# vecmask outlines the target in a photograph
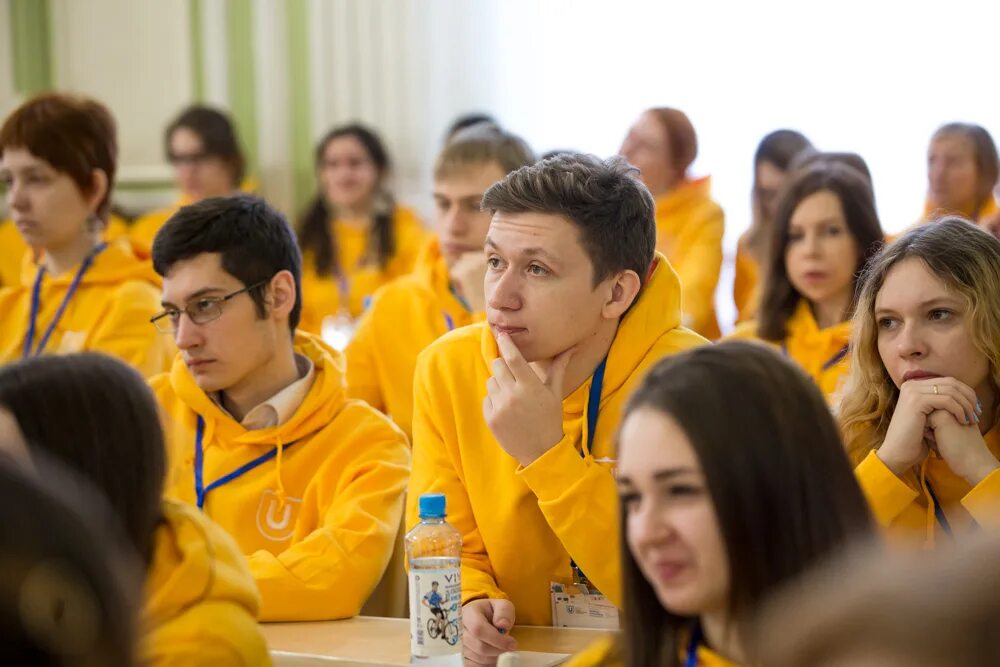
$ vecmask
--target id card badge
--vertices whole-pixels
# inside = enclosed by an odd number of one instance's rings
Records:
[[[611,630],[620,629],[618,609],[599,591],[593,590],[583,583],[566,584],[557,582],[550,582],[550,590],[553,627],[581,628]]]

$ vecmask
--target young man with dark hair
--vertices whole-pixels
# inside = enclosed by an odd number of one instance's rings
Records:
[[[169,373],[150,381],[165,413],[172,462],[167,494],[196,505],[234,536],[247,558],[262,596],[261,620],[319,620],[354,616],[374,588],[388,562],[400,515],[410,459],[405,436],[375,409],[345,396],[342,358],[315,336],[294,332],[300,311],[301,260],[294,235],[283,217],[258,198],[243,196],[208,200],[180,209],[160,230],[153,245],[153,266],[163,278],[163,312],[152,320],[161,331],[172,332],[181,352]]]
[[[520,138],[487,123],[460,130],[439,154],[434,171],[435,237],[423,248],[413,272],[379,289],[360,321],[346,352],[348,393],[386,413],[409,435],[413,413],[413,376],[418,354],[437,338],[451,330],[485,319],[484,279],[486,266],[483,246],[492,215],[480,208],[481,198],[489,187],[510,172],[535,161],[531,148]]]
[[[653,198],[625,161],[568,153],[514,171],[487,191],[481,204],[493,214],[486,242],[487,272],[485,282],[487,322],[471,325],[440,338],[419,356],[415,378],[414,463],[406,525],[417,523],[415,499],[422,493],[440,492],[448,495],[449,519],[463,534],[462,582],[465,659],[473,664],[492,664],[500,653],[517,645],[507,634],[516,619],[530,625],[552,624],[550,584],[584,575],[614,603],[620,604],[618,545],[607,539],[617,531],[617,498],[613,472],[615,457],[613,438],[622,404],[649,366],[666,355],[704,343],[704,339],[682,327],[678,278],[664,257],[656,254]]]

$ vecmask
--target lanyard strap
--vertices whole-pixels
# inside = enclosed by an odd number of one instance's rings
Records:
[[[933,504],[936,518],[943,531],[949,536],[953,535],[950,523],[945,515],[944,510],[935,493],[929,479],[925,479],[925,483]]]
[[[687,655],[685,663],[685,667],[697,667],[698,660],[697,651],[698,647],[701,643],[702,635],[700,623],[696,622],[692,629],[687,651]]]
[[[607,356],[599,364],[594,373],[589,392],[587,407],[587,445],[586,450],[581,450],[581,456],[585,456],[587,452],[592,452],[593,445],[600,407],[600,401],[606,367]]]
[[[197,419],[195,443],[194,475],[195,481],[196,504],[199,510],[203,510],[206,497],[209,492],[238,478],[250,471],[275,458],[278,451],[277,447],[239,467],[211,483],[206,488],[203,483],[203,441],[205,424],[203,418],[199,415]],[[292,442],[283,446],[286,450],[296,443]]]
[[[33,286],[31,300],[31,308],[27,332],[22,353],[22,358],[41,355],[60,320],[78,288],[84,275],[92,265],[97,255],[106,248],[107,244],[102,242],[98,245],[84,258],[52,320],[44,332],[36,349],[33,352],[34,341],[37,325],[37,320],[41,306],[40,300],[42,282],[45,271],[44,265],[39,267]]]
[[[845,358],[849,352],[849,345],[844,345],[840,350],[824,363],[821,367],[822,371],[827,371]],[[781,350],[785,357],[790,357],[786,343],[782,341]]]
[[[455,324],[454,320],[450,314],[446,310],[443,314],[446,327],[449,332],[455,329]]]

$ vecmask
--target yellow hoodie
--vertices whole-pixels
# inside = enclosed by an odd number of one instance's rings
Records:
[[[695,180],[684,181],[673,190],[656,199],[657,248],[670,262],[679,277],[682,295],[683,323],[711,340],[718,339],[720,332],[715,312],[714,297],[722,263],[722,243],[724,228],[724,215],[722,209],[710,198],[710,179],[705,177]]]
[[[175,203],[169,206],[151,211],[137,218],[129,230],[129,236],[133,243],[144,252],[147,256],[151,254],[153,242],[157,233],[170,217],[182,207],[191,203],[191,199],[182,194]]]
[[[413,397],[413,380],[418,354],[437,338],[451,330],[483,319],[483,312],[473,316],[451,290],[448,269],[435,237],[424,247],[413,273],[398,279],[379,290],[361,319],[346,352],[348,395],[366,402],[390,416],[408,435],[412,435]]]
[[[43,350],[44,354],[65,354],[84,351],[103,352],[122,359],[147,376],[152,376],[166,369],[175,350],[172,339],[159,333],[148,320],[161,310],[158,278],[149,264],[135,257],[127,240],[119,239],[97,254],[55,326]],[[7,363],[22,358],[30,320],[33,287],[39,268],[26,256],[22,270],[21,285],[0,290],[0,363]],[[59,276],[43,275],[40,293],[40,310],[36,319],[33,351],[37,350],[53,321],[80,267]]]
[[[616,640],[612,638],[606,638],[596,642],[582,652],[574,656],[564,663],[564,667],[620,667],[624,664],[617,654]],[[698,645],[695,667],[741,667],[736,664],[714,652],[702,643]],[[687,665],[687,652],[686,648],[680,653],[680,665]]]
[[[384,269],[364,260],[369,241],[369,231],[360,226],[330,222],[336,238],[340,265],[346,273],[342,281],[331,275],[318,275],[313,254],[308,251],[303,253],[302,289],[303,293],[303,305],[300,329],[317,334],[321,333],[323,320],[327,315],[334,316],[345,306],[351,317],[357,317],[363,312],[366,302],[378,288],[411,271],[428,234],[414,211],[406,207],[397,206],[393,218],[396,246],[395,252]],[[346,304],[340,302],[342,289],[348,296]]]
[[[0,221],[0,287],[20,285],[22,268],[25,256],[30,248],[24,241],[11,219]],[[127,235],[128,226],[124,219],[112,213],[104,235],[104,240],[113,241]]]
[[[192,506],[165,500],[163,521],[156,532],[153,559],[146,577],[146,599],[142,621],[145,631],[140,647],[141,664],[153,667],[178,667],[192,665],[241,667],[272,664],[267,647],[256,621],[260,600],[253,578],[242,555],[232,538]]]
[[[700,336],[680,326],[680,292],[677,277],[661,254],[650,280],[620,324],[608,355],[593,448],[582,456],[590,379],[563,400],[564,439],[525,468],[499,446],[481,414],[492,362],[500,355],[488,323],[477,323],[449,333],[428,347],[418,358],[414,387],[414,462],[407,507],[407,527],[417,524],[417,500],[422,493],[439,492],[447,495],[448,520],[463,533],[462,584],[463,603],[480,598],[508,598],[514,603],[518,624],[551,625],[549,582],[571,578],[570,556],[612,603],[620,603],[620,568],[616,545],[608,537],[618,535],[617,496],[612,470],[615,457],[614,436],[624,402],[650,366],[667,355],[705,343]]]
[[[295,351],[313,361],[315,377],[304,401],[287,422],[271,429],[247,430],[215,404],[196,384],[179,354],[170,373],[153,379],[150,383],[164,411],[172,462],[167,495],[196,504],[194,455],[197,419],[203,419],[204,481],[205,487],[263,455],[273,453],[273,458],[207,493],[204,512],[235,537],[247,559],[262,596],[261,621],[323,620],[355,616],[383,574],[399,526],[410,457],[405,436],[388,419],[362,402],[346,399],[341,357],[315,337],[300,332],[295,339]]]
[[[856,477],[872,509],[875,519],[892,542],[934,548],[939,541],[946,543],[952,538],[948,535],[960,536],[976,529],[1000,530],[1000,470],[993,472],[974,487],[953,472],[945,461],[932,452],[918,470],[908,471],[900,480],[872,450],[855,470]],[[1000,426],[996,426],[984,438],[992,454],[1000,458]],[[934,498],[942,504],[939,509]]]
[[[737,323],[741,323],[751,321],[756,317],[759,306],[760,296],[760,267],[745,246],[743,237],[738,244],[735,260],[735,272],[733,290],[734,303],[737,309]]]
[[[819,330],[807,300],[801,299],[786,325],[786,338],[779,343],[764,340],[759,337],[756,322],[748,322],[740,325],[726,339],[760,340],[775,347],[797,363],[814,381],[826,397],[828,404],[834,404],[839,385],[850,369],[848,347],[851,331],[850,320]]]

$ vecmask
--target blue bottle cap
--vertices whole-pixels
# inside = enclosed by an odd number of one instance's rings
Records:
[[[444,518],[446,515],[446,498],[444,494],[438,493],[429,493],[427,494],[422,494],[419,499],[419,515],[421,519],[434,518]]]

